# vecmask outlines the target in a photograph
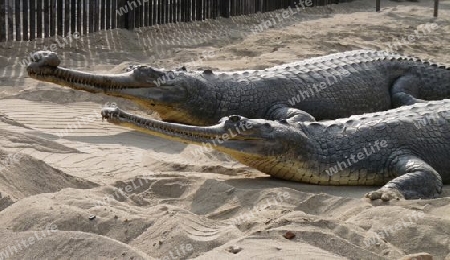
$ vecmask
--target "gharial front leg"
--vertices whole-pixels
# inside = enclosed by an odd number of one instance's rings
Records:
[[[372,200],[381,199],[384,201],[388,201],[394,199],[399,199],[403,198],[408,199],[422,199],[435,198],[441,193],[443,185],[441,177],[431,166],[422,160],[414,156],[402,156],[396,158],[392,169],[396,176],[399,176],[390,181],[380,189],[366,194],[366,197]]]
[[[300,110],[296,108],[289,107],[283,104],[279,104],[272,107],[267,111],[266,115],[266,119],[273,120],[288,120],[292,123],[297,122],[301,122],[316,121],[314,117],[308,113],[304,111]]]

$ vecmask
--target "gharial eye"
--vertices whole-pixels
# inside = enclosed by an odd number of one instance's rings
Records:
[[[264,123],[264,127],[269,128],[272,126],[268,123]]]
[[[231,122],[235,123],[239,121],[240,119],[241,121],[241,117],[236,115],[232,115],[234,116],[230,116],[229,119]]]

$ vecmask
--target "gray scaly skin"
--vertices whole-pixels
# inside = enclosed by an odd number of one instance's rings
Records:
[[[380,199],[387,201],[396,198],[416,199],[421,198],[433,198],[440,194],[444,183],[450,184],[450,99],[416,104],[382,112],[353,116],[349,118],[318,122],[296,122],[289,120],[276,121],[260,119],[249,119],[236,115],[223,118],[218,124],[211,126],[192,126],[143,118],[129,114],[117,108],[109,107],[102,110],[102,116],[112,123],[126,126],[157,136],[178,141],[209,146],[230,155],[240,162],[272,176],[282,179],[322,185],[384,185],[383,187],[366,195],[369,199]]]
[[[196,72],[181,70],[175,71],[159,70],[146,66],[134,66],[125,74],[93,74],[60,67],[60,61],[57,55],[51,52],[39,52],[35,54],[37,60],[28,66],[29,77],[70,87],[76,89],[128,98],[145,107],[158,112],[164,121],[198,125],[212,125],[225,116],[236,114],[251,118],[278,120],[294,118],[298,121],[307,121],[342,118],[352,115],[381,111],[426,100],[437,100],[450,97],[450,69],[396,54],[370,50],[358,50],[318,57],[261,70],[226,72],[214,72],[210,71]]]

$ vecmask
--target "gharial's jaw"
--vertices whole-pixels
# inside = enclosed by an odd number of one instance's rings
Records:
[[[59,85],[67,86],[74,89],[88,91],[94,93],[103,93],[133,100],[136,99],[153,99],[156,101],[163,98],[167,98],[167,94],[176,96],[177,91],[182,91],[182,87],[166,86],[162,86],[157,83],[166,77],[166,72],[160,71],[147,66],[138,66],[132,67],[128,72],[120,74],[95,74],[64,68],[59,66],[61,62],[56,53],[45,51],[41,51],[34,54],[35,61],[27,67],[28,75],[33,78],[38,80],[55,83]],[[184,97],[184,92],[179,95]]]
[[[151,135],[182,142],[202,145],[206,147],[211,148],[228,153],[237,159],[244,157],[261,157],[272,156],[266,152],[272,148],[278,148],[280,144],[279,140],[259,135],[259,128],[256,132],[252,128],[254,127],[253,122],[260,125],[260,121],[267,121],[265,120],[250,120],[240,116],[232,116],[223,118],[218,124],[211,126],[195,126],[173,123],[169,123],[157,120],[144,118],[127,113],[115,107],[106,107],[102,109],[102,117],[115,124],[132,128],[138,131],[146,133]]]
[[[130,114],[115,107],[104,107],[101,112],[102,118],[107,120],[109,122],[117,125],[124,126],[155,136],[159,136],[168,139],[197,144],[207,143],[217,135],[221,135],[222,131],[221,126],[215,127],[202,127],[186,125],[175,123],[169,123],[157,120],[145,118]]]

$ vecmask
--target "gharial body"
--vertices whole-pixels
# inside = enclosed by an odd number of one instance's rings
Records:
[[[129,114],[117,108],[104,108],[101,114],[111,122],[121,125],[125,125],[150,134],[188,143],[207,144],[218,150],[230,155],[240,162],[272,176],[287,180],[326,185],[384,185],[383,187],[366,195],[368,198],[388,200],[403,197],[407,199],[436,197],[441,192],[443,183],[450,184],[450,100],[441,100],[407,106],[382,112],[352,116],[348,118],[318,122],[290,122],[286,120],[276,121],[261,119],[249,119],[236,115],[223,118],[218,124],[211,126],[193,126],[147,119]]]
[[[275,120],[289,119],[293,121],[307,121],[342,118],[355,114],[360,114],[386,110],[403,105],[409,105],[422,100],[436,100],[450,97],[450,69],[396,54],[370,50],[357,50],[318,57],[261,70],[226,72],[190,72],[182,69],[175,71],[159,70],[146,66],[134,66],[129,72],[122,74],[93,74],[60,67],[60,61],[57,55],[51,52],[39,52],[35,54],[37,60],[28,66],[29,76],[39,80],[47,81],[77,89],[127,98],[159,113],[164,121],[198,125],[210,125],[216,123],[221,117],[237,114],[250,118],[257,118]]]

